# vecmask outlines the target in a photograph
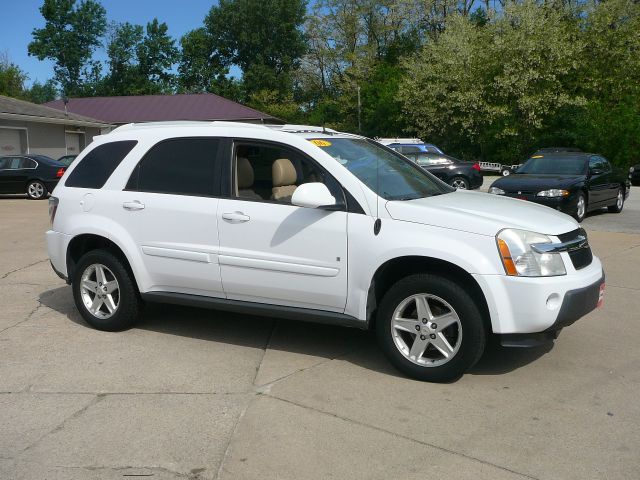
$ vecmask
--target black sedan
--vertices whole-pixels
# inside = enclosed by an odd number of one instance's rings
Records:
[[[631,183],[635,186],[640,186],[640,164],[637,164],[630,167],[628,176]]]
[[[614,171],[608,161],[600,155],[580,152],[556,152],[535,155],[529,159],[513,174],[495,181],[489,189],[489,193],[508,196],[531,201],[553,208],[573,216],[579,222],[583,220],[587,212],[605,207],[612,213],[619,213],[623,208],[624,202],[629,194],[629,183],[624,174]]]
[[[480,172],[480,165],[476,162],[465,162],[444,154],[428,152],[422,152],[413,154],[405,154],[405,156],[415,162],[421,167],[455,188],[462,189],[477,189],[483,184],[483,178]]]
[[[0,157],[0,194],[15,194],[26,193],[30,199],[44,199],[55,187],[66,170],[66,166],[51,158],[43,155],[16,155]]]

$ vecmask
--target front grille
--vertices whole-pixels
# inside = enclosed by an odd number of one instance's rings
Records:
[[[577,270],[584,268],[591,264],[593,259],[592,253],[588,241],[583,247],[568,252],[574,267]],[[586,238],[588,237],[584,229],[580,228],[573,231],[563,234],[557,236],[561,242],[565,242],[573,240],[580,235]]]

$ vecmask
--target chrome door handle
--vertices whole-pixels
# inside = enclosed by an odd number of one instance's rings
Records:
[[[228,212],[222,214],[222,218],[225,220],[229,221],[231,223],[242,223],[250,221],[250,217],[241,212]]]
[[[130,211],[134,211],[141,210],[145,208],[145,205],[139,201],[135,200],[136,201],[128,202],[124,202],[122,207],[126,210]]]

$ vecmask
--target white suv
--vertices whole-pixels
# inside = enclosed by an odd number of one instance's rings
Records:
[[[543,206],[482,193],[454,190],[394,151],[367,138],[320,128],[290,125],[275,127],[222,122],[125,125],[94,140],[67,171],[50,199],[51,230],[47,232],[48,251],[54,270],[72,285],[76,306],[89,324],[101,330],[119,330],[132,326],[143,302],[165,302],[363,328],[375,328],[382,348],[394,366],[412,377],[432,381],[448,381],[461,375],[481,357],[488,335],[499,335],[503,345],[528,346],[555,338],[560,330],[595,308],[602,300],[604,277],[600,261],[592,255],[584,232],[572,218]]]

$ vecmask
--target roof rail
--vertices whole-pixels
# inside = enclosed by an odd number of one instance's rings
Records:
[[[225,121],[202,121],[180,120],[174,121],[156,121],[125,124],[115,128],[112,132],[118,132],[142,129],[155,128],[162,127],[166,128],[177,127],[186,127],[190,126],[199,127],[204,127],[208,126],[215,127],[253,128],[263,129],[268,128],[263,125],[241,122]]]
[[[313,133],[321,133],[325,132],[332,133],[339,133],[338,131],[320,126],[301,125],[291,124],[287,124],[283,125],[265,125],[269,128],[285,132],[294,133],[304,133],[308,132]]]

